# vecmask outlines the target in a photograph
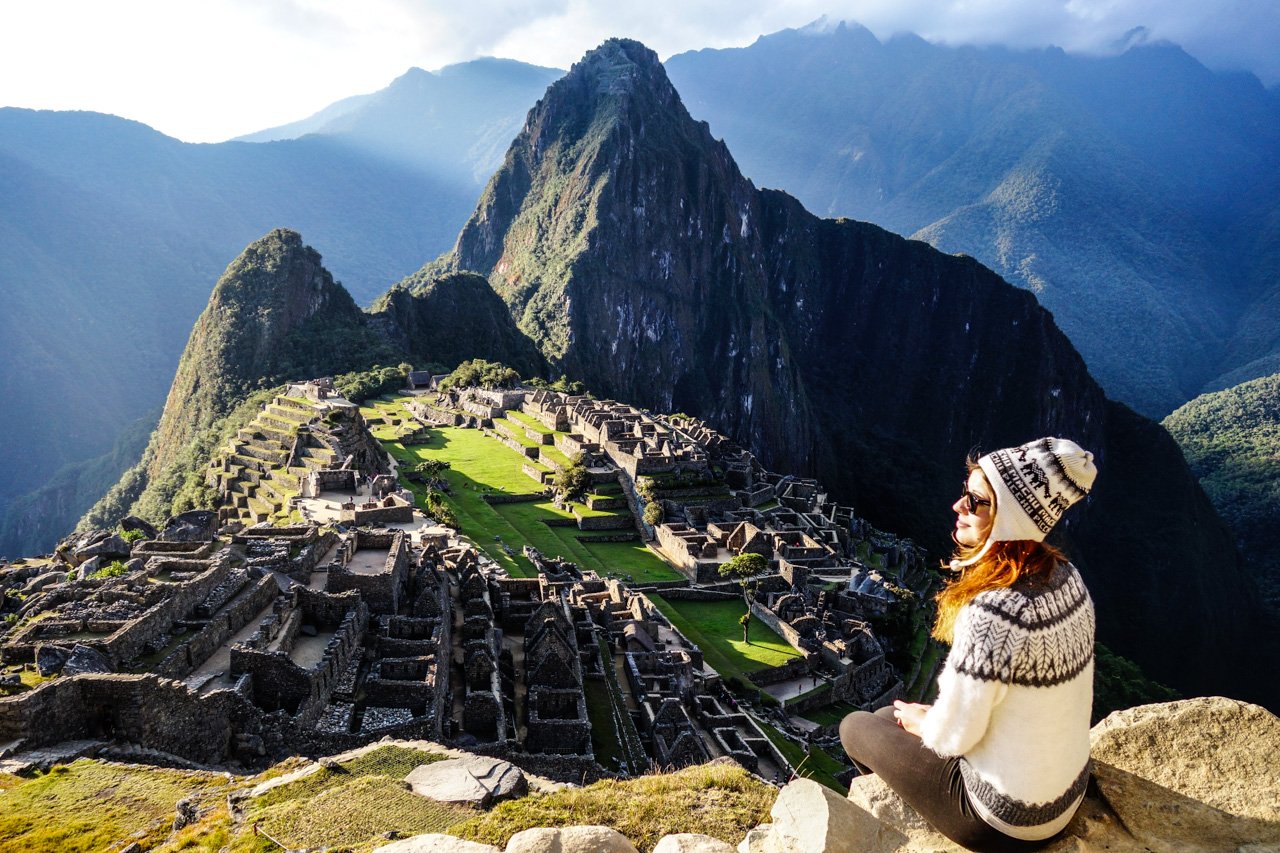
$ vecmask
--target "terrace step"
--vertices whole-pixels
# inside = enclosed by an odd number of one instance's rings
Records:
[[[295,431],[298,425],[294,422],[273,417],[266,413],[261,413],[257,418],[255,422],[271,429],[282,432],[291,433]]]
[[[278,395],[273,399],[273,404],[278,406],[302,411],[310,415],[314,415],[315,411],[314,407],[308,403],[298,401],[282,396]]]
[[[266,415],[295,427],[309,422],[316,415],[311,409],[303,411],[296,408],[283,407],[277,404],[269,404],[266,410]]]

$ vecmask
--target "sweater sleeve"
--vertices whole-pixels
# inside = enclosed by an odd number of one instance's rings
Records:
[[[1012,678],[1012,668],[1020,635],[1016,604],[1005,595],[984,593],[964,607],[957,616],[953,646],[940,676],[938,698],[925,717],[921,734],[924,745],[941,756],[963,755],[979,743],[986,732],[992,711],[1003,699]]]

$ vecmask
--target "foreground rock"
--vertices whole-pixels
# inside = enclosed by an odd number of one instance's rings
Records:
[[[627,838],[612,828],[601,826],[573,826],[561,828],[535,828],[516,833],[508,843],[504,853],[637,853],[636,848]]]
[[[460,758],[453,758],[419,766],[409,773],[405,780],[416,794],[441,802],[484,808],[498,801],[524,795],[529,788],[522,770],[509,762],[483,756],[468,756]]]
[[[1280,718],[1255,705],[1220,697],[1202,697],[1179,702],[1142,706],[1113,713],[1091,730],[1091,755],[1095,759],[1233,815],[1276,821],[1280,819]],[[1233,780],[1253,780],[1247,785],[1236,784]]]
[[[377,848],[375,853],[503,853],[498,847],[464,840],[446,834],[430,833],[411,837]]]

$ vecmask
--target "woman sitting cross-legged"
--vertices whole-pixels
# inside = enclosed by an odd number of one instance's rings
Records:
[[[1066,439],[1047,438],[973,459],[960,499],[954,504],[956,553],[950,568],[959,573],[939,595],[934,637],[951,644],[933,706],[898,702],[875,713],[854,712],[839,726],[843,747],[861,771],[877,774],[940,832],[961,845],[977,851],[1027,850],[1036,848],[1067,826],[1081,801],[1087,784],[1095,622],[1092,601],[1075,567],[1043,539],[1066,509],[1089,493],[1096,473],[1092,455]]]

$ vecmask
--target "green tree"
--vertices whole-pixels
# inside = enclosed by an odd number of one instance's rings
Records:
[[[751,619],[751,612],[749,610],[739,618],[738,623],[742,626],[744,643],[749,643],[749,627]]]
[[[745,552],[735,556],[721,564],[718,568],[720,577],[738,579],[744,600],[750,608],[752,586],[748,579],[767,571],[769,564],[768,560],[759,554]],[[744,625],[744,637],[747,630]]]
[[[719,576],[726,578],[743,580],[764,573],[769,567],[769,561],[760,554],[744,552],[735,556],[721,564],[718,568]]]
[[[590,483],[590,477],[580,454],[573,459],[571,466],[558,472],[555,477],[553,485],[557,493],[565,500],[574,501],[580,500],[585,493]]]

